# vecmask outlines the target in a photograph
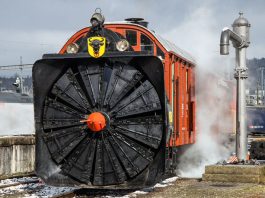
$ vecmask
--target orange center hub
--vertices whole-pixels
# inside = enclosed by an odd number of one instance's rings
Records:
[[[99,112],[95,112],[93,113],[88,116],[87,123],[89,129],[94,132],[98,132],[104,129],[106,125],[106,120],[104,115],[103,115]]]

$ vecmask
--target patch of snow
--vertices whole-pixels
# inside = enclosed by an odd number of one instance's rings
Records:
[[[6,185],[11,184],[9,185],[22,182],[28,182],[39,179],[36,177],[22,177],[20,178],[14,178],[10,179],[0,180],[0,186],[2,185]]]
[[[42,182],[41,181],[37,183],[20,184],[22,185],[13,186],[1,189],[0,190],[0,198],[3,194],[5,196],[9,195],[13,195],[19,193],[23,194],[23,197],[33,198],[40,197],[46,198],[64,193],[70,192],[78,188],[68,187],[55,187],[46,185]],[[34,181],[39,178],[35,177],[25,177],[21,178],[16,178],[10,179],[0,180],[0,186],[6,185],[11,184],[9,185],[15,184],[21,182],[27,182]]]
[[[45,185],[41,189],[31,194],[27,194],[26,198],[27,197],[31,198],[40,197],[47,198],[53,196],[59,195],[61,194],[70,192],[78,188],[68,187],[57,187]],[[38,187],[38,185],[34,185],[36,186],[32,186],[33,189]]]
[[[175,176],[176,177],[172,177],[164,180],[160,183],[165,183],[163,184],[175,182],[179,177]]]
[[[152,192],[156,189],[154,188],[161,188],[166,187],[174,184],[172,183],[174,182],[178,179],[177,175],[176,177],[172,177],[164,180],[151,187],[140,189],[142,190],[137,190],[127,195],[121,196],[119,197],[115,196],[115,198],[130,198],[137,197],[137,195],[142,195],[150,193],[148,192]],[[114,196],[105,196],[105,198],[114,198]]]

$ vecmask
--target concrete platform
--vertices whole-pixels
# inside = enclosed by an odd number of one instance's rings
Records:
[[[4,136],[0,137],[0,179],[5,179],[7,178],[20,176],[31,175],[34,173],[35,157],[35,137],[31,135],[29,136]]]
[[[229,182],[250,183],[256,183],[265,184],[265,165],[211,165],[205,167],[205,174],[203,174],[203,181],[222,182]]]

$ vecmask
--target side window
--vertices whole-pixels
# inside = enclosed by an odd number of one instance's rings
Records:
[[[136,46],[137,44],[137,32],[135,31],[130,30],[126,30],[126,38],[130,45],[132,46]]]
[[[165,55],[161,49],[157,46],[157,56],[161,56],[163,60],[164,58],[165,60]]]
[[[153,43],[146,35],[142,34],[141,35],[141,51],[153,51]]]

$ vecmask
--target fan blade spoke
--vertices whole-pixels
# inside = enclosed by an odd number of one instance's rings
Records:
[[[143,76],[140,72],[130,66],[126,65],[125,66],[115,65],[113,69],[112,75],[109,82],[108,89],[106,93],[106,97],[104,103],[105,105],[109,105],[111,109],[112,108],[136,85]]]
[[[143,170],[152,160],[154,153],[148,149],[147,149],[135,142],[134,142],[126,137],[119,134],[115,131],[112,130],[111,133],[113,141],[111,141],[112,144],[114,148],[118,151],[120,150],[122,152],[117,152],[117,154],[127,171],[131,177],[136,174],[137,174],[139,170]]]
[[[81,113],[80,113],[66,105],[58,101],[49,99],[50,100],[46,100],[45,104],[44,113],[44,118],[42,123],[45,130],[48,129],[66,127],[79,125],[83,125],[84,124],[79,121],[85,118],[85,117],[86,116]]]
[[[159,145],[162,138],[163,125],[162,124],[162,117],[160,116],[152,116],[154,117],[148,116],[150,117],[144,117],[130,118],[123,120],[116,120],[113,125],[116,126],[116,131],[126,136],[134,139],[144,144],[153,148],[157,149]]]
[[[63,166],[62,169],[65,173],[70,175],[85,183],[89,183],[91,178],[93,165],[94,161],[94,157],[96,150],[96,140],[91,138],[87,137],[76,147],[75,151],[71,153],[72,154],[67,157],[66,161]]]
[[[100,66],[96,64],[87,66],[83,65],[80,65],[78,68],[80,75],[79,81],[82,83],[86,90],[86,92],[88,95],[88,97],[91,102],[93,107],[98,103],[100,87],[99,86],[102,73]]]
[[[67,117],[71,115],[72,116],[76,117],[80,117],[82,114],[86,114],[84,112],[80,112],[80,111],[74,108],[69,104],[62,100],[57,98],[51,99],[53,98],[47,98],[45,102],[45,109],[44,111],[45,113],[50,110],[51,111],[52,111],[51,109],[55,110],[55,111],[63,113],[64,114],[63,118],[65,115],[65,114],[69,114],[68,115]],[[61,117],[60,114],[61,113],[56,114],[59,115],[56,117]]]
[[[104,137],[103,133],[102,136],[102,137],[104,149],[104,159],[108,159],[104,164],[104,185],[115,184],[122,183],[126,178],[125,172],[123,170],[115,153],[112,148],[108,139],[109,138]]]
[[[51,91],[55,98],[59,98],[63,100],[75,108],[84,113],[89,112],[90,107],[89,103],[85,100],[85,95],[82,91],[73,73],[69,68],[66,73],[56,82]]]
[[[101,139],[98,139],[97,142],[96,150],[95,163],[94,176],[93,181],[93,185],[103,185],[104,181],[103,182],[104,165],[103,148],[103,143]]]
[[[119,103],[112,111],[112,113],[116,114],[116,117],[124,117],[132,115],[140,114],[154,111],[161,110],[161,106],[159,98],[157,93],[154,88],[149,81],[145,81],[145,82],[126,98]]]
[[[87,135],[78,127],[73,127],[75,128],[64,129],[54,132],[50,133],[46,133],[43,137],[54,160],[58,163],[60,163],[85,137]]]

